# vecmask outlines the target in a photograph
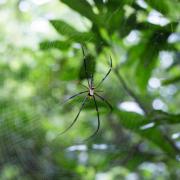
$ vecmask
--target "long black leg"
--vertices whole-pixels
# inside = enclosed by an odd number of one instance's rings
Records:
[[[96,90],[96,92],[105,92],[102,90]]]
[[[89,88],[85,85],[81,83],[80,84],[81,86],[89,90]]]
[[[96,110],[98,119],[98,125],[96,130],[91,136],[84,140],[86,141],[94,137],[98,132],[100,127],[100,123],[99,112],[96,100],[94,95],[93,94],[93,98]]]
[[[85,58],[86,58],[83,46],[80,47],[82,47],[82,51],[83,55],[84,66],[86,77],[88,84],[89,88],[90,86],[90,82],[89,82],[87,69],[86,62]]]
[[[112,59],[110,55],[110,68],[106,75],[105,76],[99,83],[95,88],[98,88],[107,77],[111,71],[112,69]]]
[[[90,83],[90,87],[91,89],[94,85],[94,78],[93,74],[91,74]]]
[[[96,93],[94,93],[94,94],[107,104],[111,111],[113,110],[113,109],[110,103],[104,98]]]
[[[89,91],[83,91],[81,92],[80,92],[72,96],[65,100],[62,104],[66,103],[68,101],[73,98],[87,92]]]
[[[64,134],[66,132],[74,125],[77,120],[79,116],[81,111],[83,108],[88,96],[86,96],[83,101],[78,113],[73,121],[70,125],[70,126],[67,127],[64,131],[59,134],[60,135]]]

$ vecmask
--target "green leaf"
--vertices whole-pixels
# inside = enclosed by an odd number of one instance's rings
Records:
[[[86,55],[85,59],[86,65],[87,77],[86,75],[84,61],[84,59],[82,59],[82,62],[79,73],[79,79],[82,80],[88,78],[92,78],[93,73],[94,75],[96,63],[95,59],[92,55],[88,54],[89,55]]]
[[[163,1],[165,0],[158,1],[152,0],[148,0],[148,2],[147,2],[150,6],[158,11],[163,14],[169,17],[174,19],[174,20],[178,21],[179,18],[180,6],[179,0],[167,0]]]
[[[162,81],[162,85],[166,85],[173,84],[180,82],[180,75],[177,75],[177,76],[167,79],[166,79]]]
[[[61,20],[50,20],[50,22],[57,31],[59,33],[66,36],[67,34],[68,36],[71,35],[78,33],[77,32],[74,28],[65,22]]]
[[[127,159],[126,164],[127,168],[131,170],[132,171],[134,171],[138,166],[144,162],[150,161],[150,162],[154,160],[157,155],[155,153],[149,152],[140,152],[142,151],[138,150],[138,146],[137,149],[131,150],[131,152],[128,152],[126,157]]]
[[[109,34],[113,34],[115,32],[120,30],[121,31],[123,29],[122,24],[125,23],[124,14],[124,10],[123,12],[121,8],[120,8],[113,10],[115,9],[111,9],[109,8],[107,12],[104,16],[105,21],[103,22],[105,22],[104,25],[106,29],[109,33]]]
[[[148,140],[152,142],[162,150],[168,154],[168,155],[173,156],[175,155],[175,150],[171,143],[166,139],[162,133],[159,128],[153,127],[154,128],[145,129],[147,130],[135,131],[139,134]]]
[[[80,32],[76,30],[76,29],[65,22],[60,20],[50,20],[50,22],[57,31],[59,33],[62,35],[63,35],[70,41],[75,41],[81,43],[83,43],[85,41],[94,41],[95,39],[94,34],[91,32]]]
[[[180,1],[178,0],[167,0],[167,4],[169,8],[169,10],[167,14],[168,16],[169,17],[175,21],[179,22],[179,19],[180,15],[179,17],[180,7]]]
[[[171,26],[169,23],[167,26],[163,27],[153,26],[156,28],[158,28],[153,32],[151,32],[149,37],[146,38],[150,39],[144,44],[144,48],[140,55],[139,60],[139,62],[136,69],[136,80],[137,84],[142,92],[145,92],[146,90],[147,84],[153,70],[156,64],[157,59],[160,50],[164,49],[167,45],[168,46],[167,40],[169,36],[172,32],[171,31]],[[176,25],[176,23],[173,24]]]
[[[100,19],[96,14],[95,15],[92,9],[92,6],[85,0],[61,0],[61,2],[65,3],[67,5],[71,8],[76,11],[83,16],[84,16],[90,20],[97,25],[103,24],[102,23]]]
[[[145,92],[146,90],[147,84],[149,79],[151,75],[151,73],[153,69],[156,64],[156,60],[158,53],[158,51],[157,46],[152,46],[154,45],[150,43],[146,45],[144,50],[140,56],[139,62],[136,69],[136,81],[139,88],[142,92]]]
[[[167,13],[169,9],[167,1],[169,0],[164,1],[164,0],[159,1],[161,2],[153,0],[148,0],[147,3],[160,12],[164,14],[168,14]]]
[[[153,121],[157,123],[155,124],[161,124],[159,125],[163,124],[167,124],[171,125],[180,123],[180,114],[170,114],[166,112],[164,112],[160,110],[155,110],[154,111],[153,110],[149,116],[149,118]]]
[[[158,127],[154,126],[155,127],[145,129],[141,129],[142,126],[152,122],[143,116],[136,113],[129,112],[125,112],[117,110],[118,111],[116,111],[119,117],[120,121],[120,122],[124,127],[133,131],[143,137],[152,142],[161,149],[171,156],[174,156],[175,150],[171,143],[166,139]]]
[[[121,24],[123,24],[123,25],[120,29],[120,33],[121,37],[124,37],[128,35],[132,29],[136,29],[137,26],[136,13],[134,13],[130,15],[127,19],[125,18],[123,18],[123,20]]]
[[[121,124],[125,127],[129,129],[137,129],[146,124],[149,123],[148,119],[147,119],[143,116],[139,114],[133,112],[129,112],[123,111],[118,110],[117,113],[120,119]]]
[[[40,43],[40,49],[45,50],[53,48],[61,49],[62,50],[66,50],[70,47],[70,43],[66,41],[54,40],[56,41],[44,41]]]

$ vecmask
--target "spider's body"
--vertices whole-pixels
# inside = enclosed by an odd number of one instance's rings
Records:
[[[92,78],[91,77],[88,89],[89,93],[88,94],[90,97],[94,95],[95,88],[93,82],[93,75]]]
[[[94,86],[93,88],[89,88],[89,92],[88,95],[90,96],[94,96]]]
[[[110,62],[111,62],[109,71],[107,73],[105,76],[95,88],[93,80],[93,75],[89,76],[92,77],[88,79],[88,74],[86,66],[86,62],[85,61],[86,58],[83,47],[82,49],[84,62],[84,66],[87,79],[88,87],[84,85],[87,89],[86,91],[83,91],[74,95],[67,99],[68,100],[72,99],[73,98],[82,94],[87,93],[87,94],[84,99],[78,113],[75,118],[73,122],[70,125],[70,126],[65,129],[61,134],[65,133],[68,130],[72,127],[77,120],[81,111],[83,108],[88,97],[92,98],[94,102],[97,114],[98,119],[98,125],[96,130],[88,139],[96,135],[98,131],[100,126],[100,122],[98,106],[97,107],[96,97],[105,102],[112,111],[112,107],[108,101],[98,94],[95,92],[101,92],[97,90],[96,90],[102,83],[104,81],[111,71],[112,67],[112,60],[110,56]]]

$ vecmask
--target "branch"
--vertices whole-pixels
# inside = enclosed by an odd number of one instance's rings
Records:
[[[149,113],[149,112],[146,108],[143,102],[141,102],[141,101],[137,95],[129,88],[122,77],[118,71],[117,67],[114,71],[118,79],[127,93],[135,100],[147,116]]]
[[[176,76],[162,81],[162,85],[166,86],[165,85],[173,84],[174,82],[174,84],[179,82],[180,80],[180,75],[178,75]]]
[[[150,113],[151,112],[147,110],[144,104],[134,92],[129,88],[124,80],[118,71],[118,69],[115,69],[114,71],[118,79],[121,83],[123,87],[126,91],[138,104],[143,110],[146,116],[149,117]],[[177,148],[175,144],[162,130],[161,132],[166,140],[169,142],[176,152],[179,152],[178,146]],[[176,121],[177,119],[178,117],[179,119],[179,115],[177,115],[173,117],[173,120]],[[164,113],[163,115],[168,115]]]

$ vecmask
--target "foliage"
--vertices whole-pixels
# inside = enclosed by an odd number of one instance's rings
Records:
[[[0,136],[0,150],[1,160],[0,179],[106,179],[162,179],[180,179],[179,164],[179,127],[180,113],[179,109],[180,103],[180,74],[179,51],[180,47],[178,43],[180,26],[178,21],[180,6],[177,0],[155,1],[109,0],[105,1],[101,0],[88,1],[84,0],[62,0],[50,8],[47,4],[47,12],[54,11],[58,14],[60,8],[67,8],[70,15],[71,21],[63,17],[50,19],[49,24],[55,32],[45,37],[38,34],[39,47],[35,50],[34,43],[38,44],[37,40],[31,39],[32,47],[24,43],[24,36],[18,36],[16,31],[12,32],[12,26],[16,24],[17,29],[23,29],[25,24],[31,22],[28,14],[14,10],[12,15],[14,24],[4,21],[0,22],[4,29],[0,30],[0,39],[3,43],[0,52]],[[111,113],[104,103],[98,100],[98,106],[100,111],[101,129],[96,137],[86,142],[82,141],[95,131],[97,118],[95,109],[92,99],[89,99],[76,124],[65,134],[59,135],[73,120],[76,115],[83,100],[83,96],[78,97],[65,104],[61,103],[68,97],[82,90],[81,83],[86,83],[81,45],[85,46],[86,59],[89,72],[93,73],[97,84],[103,78],[109,67],[109,59],[111,55],[113,62],[113,68],[112,72],[101,88],[102,94],[114,107]],[[8,2],[0,6],[5,9],[14,8],[14,2]],[[81,21],[85,22],[83,28],[79,25]],[[11,34],[17,41],[7,37]],[[22,5],[22,1],[17,2]],[[75,22],[78,17],[79,22]]]

